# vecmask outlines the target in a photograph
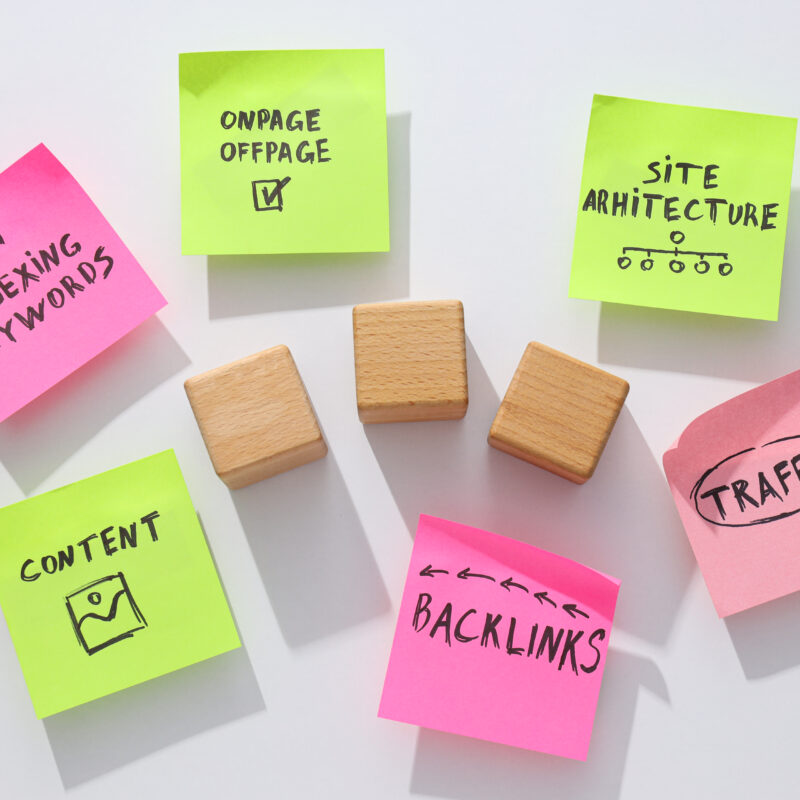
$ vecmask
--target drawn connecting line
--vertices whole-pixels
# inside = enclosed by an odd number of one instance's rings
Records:
[[[466,567],[455,574],[458,579],[465,580],[476,578],[498,583],[493,576],[469,571],[471,567]],[[514,588],[530,594],[530,590],[525,585],[515,582],[511,576],[504,580],[499,582],[499,586],[509,592]],[[578,615],[588,619],[589,614],[577,607],[576,603],[565,603],[560,607],[574,620]],[[428,564],[419,573],[420,577],[436,578],[437,574],[449,575],[451,571],[444,569],[434,569],[432,564]],[[558,603],[549,597],[546,589],[532,594],[542,607],[546,603],[558,609]]]
[[[622,256],[618,257],[617,262],[619,268],[624,270],[631,266],[633,260],[626,253],[631,252],[647,254],[640,262],[640,267],[644,272],[652,269],[654,265],[653,253],[674,256],[669,262],[669,269],[675,273],[683,272],[687,264],[678,256],[694,256],[699,259],[694,263],[694,270],[699,274],[707,274],[711,268],[710,258],[718,258],[723,259],[717,266],[718,273],[723,277],[731,274],[733,267],[728,259],[729,255],[727,252],[711,252],[705,251],[683,250],[678,247],[685,240],[685,235],[680,231],[672,231],[669,237],[674,247],[670,249],[650,248],[627,246],[622,248]]]

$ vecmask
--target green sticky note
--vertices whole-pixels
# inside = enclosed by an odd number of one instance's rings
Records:
[[[45,717],[238,647],[240,643],[220,582],[175,456],[170,450],[0,509],[0,601],[38,717]]]
[[[586,146],[571,271],[569,296],[611,302],[770,320],[777,320],[797,119],[669,104],[598,95],[594,96]]]
[[[384,50],[296,50],[187,53],[179,55],[181,168],[182,249],[184,254],[248,254],[388,251],[389,233]]]

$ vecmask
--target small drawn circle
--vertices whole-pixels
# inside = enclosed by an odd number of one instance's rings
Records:
[[[726,276],[730,274],[733,270],[732,264],[728,262],[721,262],[718,267],[719,274],[722,276]]]
[[[643,271],[648,271],[653,268],[654,262],[652,258],[645,258],[640,261],[640,266]]]
[[[703,259],[702,259],[696,263],[695,262],[694,269],[700,274],[704,274],[708,272],[710,268],[709,262]]]
[[[631,262],[630,258],[626,256],[622,256],[617,259],[618,266],[622,269],[626,269],[630,266]]]
[[[685,239],[685,235],[680,231],[673,231],[670,235],[670,239],[673,244],[678,245],[682,243]]]
[[[669,261],[669,267],[673,272],[678,273],[682,272],[685,268],[685,263],[679,260],[674,259]]]
[[[93,605],[99,605],[102,599],[100,592],[92,592],[87,596],[87,600]]]

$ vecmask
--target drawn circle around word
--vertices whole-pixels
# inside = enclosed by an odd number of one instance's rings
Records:
[[[685,267],[685,263],[676,259],[674,259],[669,261],[669,266],[672,271],[676,273],[679,273],[683,271]]]
[[[626,269],[630,266],[631,262],[630,258],[626,256],[622,256],[617,259],[618,266],[622,269]]]
[[[710,265],[708,261],[703,259],[694,264],[694,269],[700,274],[704,274],[709,271]]]
[[[678,245],[682,243],[685,239],[685,235],[680,231],[673,231],[670,235],[670,239],[673,244]]]
[[[100,592],[92,592],[87,596],[87,600],[93,605],[99,605],[102,599]]]
[[[728,262],[723,262],[718,265],[719,274],[722,276],[726,276],[730,274],[733,269],[732,265]]]
[[[641,269],[645,271],[649,271],[653,268],[654,262],[652,258],[644,258],[640,263]]]

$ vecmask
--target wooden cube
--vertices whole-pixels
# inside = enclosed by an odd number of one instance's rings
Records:
[[[184,386],[215,470],[230,489],[237,489],[325,456],[327,449],[308,396],[290,352],[286,346],[279,345],[188,379]]]
[[[489,445],[577,483],[582,484],[591,477],[628,393],[629,385],[623,379],[536,342],[530,342],[527,347],[491,427]]]
[[[459,300],[444,300],[424,302],[395,302],[357,305],[353,310],[354,348],[357,397],[359,418],[364,423],[374,423],[460,419],[466,414],[468,397],[463,306]]]

